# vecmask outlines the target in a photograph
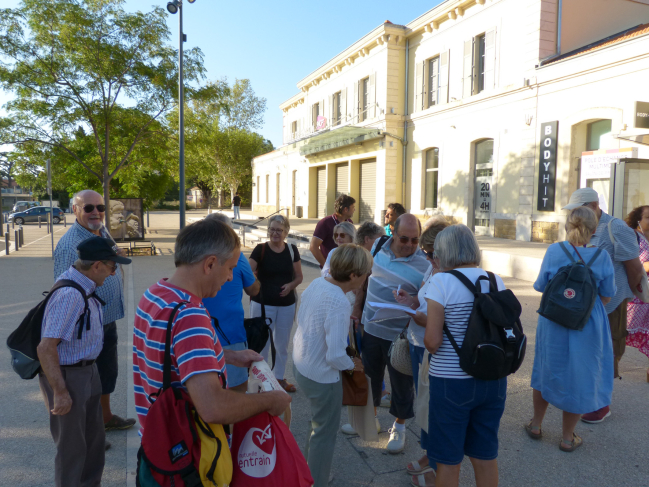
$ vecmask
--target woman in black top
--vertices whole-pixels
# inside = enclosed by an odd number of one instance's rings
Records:
[[[290,226],[288,219],[281,215],[275,215],[269,221],[268,234],[269,242],[257,245],[250,256],[249,261],[252,270],[257,276],[261,284],[261,293],[251,299],[251,317],[262,316],[260,298],[262,294],[266,317],[272,319],[271,327],[276,350],[276,362],[274,366],[275,377],[287,392],[296,392],[296,387],[286,381],[284,376],[286,365],[289,340],[294,320],[296,303],[296,288],[302,282],[303,278],[299,253],[296,246],[286,244],[284,240],[287,236]],[[266,361],[268,357],[269,343],[261,353]]]

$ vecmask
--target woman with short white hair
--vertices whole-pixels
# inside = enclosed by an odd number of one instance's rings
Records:
[[[341,222],[334,227],[333,232],[333,236],[335,243],[339,246],[345,244],[354,242],[356,235],[356,230],[353,224],[349,222]],[[321,271],[321,276],[326,278],[329,274],[331,256],[336,250],[339,247],[335,247],[328,255],[324,265]]]
[[[353,359],[348,356],[346,350],[350,324],[351,306],[344,295],[361,286],[371,271],[373,260],[368,250],[353,244],[342,244],[332,256],[329,276],[315,279],[303,293],[297,319],[298,325],[293,341],[294,374],[301,389],[310,401],[311,413],[310,433],[307,438],[305,454],[316,487],[324,487],[328,484],[341,412],[343,394],[341,372],[346,373],[362,369],[362,362],[357,358]]]

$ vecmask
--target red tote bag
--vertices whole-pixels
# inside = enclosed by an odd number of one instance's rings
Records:
[[[314,482],[305,459],[288,427],[282,420],[267,413],[261,413],[253,417],[235,424],[232,437],[232,446],[231,450],[234,467],[231,487],[311,487]]]

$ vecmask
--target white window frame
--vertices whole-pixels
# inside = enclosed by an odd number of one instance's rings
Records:
[[[439,206],[439,147],[431,147],[423,151],[423,164],[422,166],[423,178],[422,177],[424,189],[423,194],[423,205],[424,209],[437,209]],[[427,172],[433,172],[437,173],[437,184],[434,201],[435,206],[430,207],[426,204],[428,199],[427,197],[429,189],[426,183],[427,177]],[[437,168],[427,168],[427,160],[429,152],[433,151],[437,150]]]

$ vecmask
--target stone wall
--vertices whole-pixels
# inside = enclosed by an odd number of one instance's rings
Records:
[[[550,222],[532,221],[532,241],[535,242],[550,243],[554,243],[558,241],[559,223],[555,222]]]
[[[516,220],[508,219],[495,219],[494,237],[497,238],[511,239],[514,240],[516,239]]]

